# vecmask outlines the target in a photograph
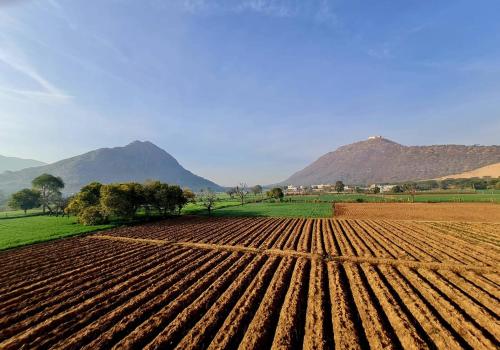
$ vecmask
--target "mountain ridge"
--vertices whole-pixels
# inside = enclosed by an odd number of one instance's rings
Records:
[[[37,160],[6,156],[0,155],[0,174],[6,171],[16,171],[31,167],[46,165],[46,163]]]
[[[281,183],[281,184],[310,185],[325,183],[331,183],[340,180],[348,184],[357,184],[361,185],[430,179],[472,170],[495,163],[500,162],[500,146],[433,145],[427,146],[406,146],[379,136],[342,146],[335,150],[325,154]]]
[[[42,173],[48,173],[62,177],[66,184],[64,193],[77,193],[81,187],[92,181],[98,181],[103,183],[124,182],[132,181],[141,182],[148,180],[157,180],[190,188],[196,190],[209,187],[219,191],[222,187],[185,169],[174,157],[164,150],[148,141],[134,141],[125,146],[109,148],[101,148],[47,165],[0,174],[0,189],[7,193],[11,193],[25,187],[30,187],[31,180]]]

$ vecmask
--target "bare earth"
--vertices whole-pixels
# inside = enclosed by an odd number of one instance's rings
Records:
[[[464,349],[497,349],[500,338],[499,314],[500,306],[500,224],[473,223],[276,218],[181,218],[139,226],[115,229],[86,236],[45,243],[0,253],[0,349],[7,349],[263,349]]]
[[[448,221],[471,222],[487,222],[500,223],[500,205],[493,203],[339,203],[335,205],[335,218],[354,219],[419,220],[424,221]]]
[[[495,178],[500,177],[500,163],[493,164],[463,173],[452,175],[442,177],[440,180],[449,179],[474,178],[475,177],[481,178],[484,177],[490,177]]]

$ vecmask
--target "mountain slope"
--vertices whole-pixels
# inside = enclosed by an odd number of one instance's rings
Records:
[[[194,174],[182,167],[175,158],[160,148],[149,142],[136,141],[124,147],[104,148],[93,151],[48,165],[0,174],[0,190],[10,193],[25,187],[30,187],[31,180],[42,173],[48,173],[62,177],[66,184],[64,193],[75,193],[85,184],[94,181],[105,183],[134,181],[141,182],[150,179],[157,180],[190,188],[196,190],[209,187],[216,191],[222,189],[218,185]]]
[[[457,174],[445,176],[440,178],[440,180],[447,179],[464,179],[478,177],[476,178],[488,177],[495,178],[500,177],[500,163],[497,163],[489,165],[480,168],[465,172]]]
[[[13,157],[8,157],[0,155],[0,173],[7,171],[16,171],[27,168],[45,165],[46,163],[35,160],[29,159],[25,159]]]
[[[340,180],[348,184],[361,184],[384,183],[435,178],[471,170],[494,163],[500,162],[500,146],[473,146],[453,145],[405,146],[380,137],[372,137],[367,140],[340,147],[335,151],[327,153],[307,167],[288,178],[283,184],[306,185],[330,183]]]

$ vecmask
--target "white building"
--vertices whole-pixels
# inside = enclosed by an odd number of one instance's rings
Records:
[[[382,193],[386,192],[390,192],[395,186],[396,185],[381,185],[373,184],[368,188],[371,190],[372,190],[376,187],[378,187],[380,188],[380,192]]]

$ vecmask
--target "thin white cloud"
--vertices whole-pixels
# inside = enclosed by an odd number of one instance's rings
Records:
[[[372,48],[367,51],[367,54],[371,57],[379,59],[385,59],[392,58],[393,56],[390,49],[387,47],[382,47],[384,48],[378,49]]]
[[[41,5],[45,7],[47,2],[49,4],[51,9],[47,9],[51,12],[54,13],[63,21],[73,30],[77,30],[79,28],[78,27],[74,20],[68,14],[62,5],[56,0],[49,0],[46,2],[42,2]]]
[[[51,98],[61,100],[65,100],[72,97],[53,85],[49,80],[44,77],[23,57],[24,55],[19,54],[19,49],[13,47],[13,45],[5,45],[4,47],[0,47],[0,63],[21,74],[28,78],[37,84],[41,88],[38,90],[29,90],[19,89],[9,86],[1,86],[3,93],[10,93],[27,97],[34,96],[41,98]]]
[[[179,3],[184,11],[195,14],[209,15],[223,13],[242,13],[246,12],[259,14],[272,17],[295,18],[308,18],[316,22],[324,24],[329,23],[337,23],[337,18],[334,12],[331,0],[310,0],[306,1],[284,0],[180,0]]]

